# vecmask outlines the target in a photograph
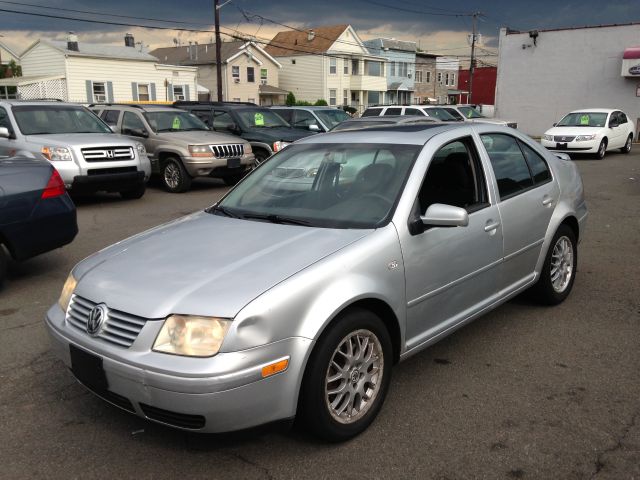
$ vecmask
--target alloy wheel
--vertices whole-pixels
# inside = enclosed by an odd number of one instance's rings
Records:
[[[574,257],[573,246],[570,239],[566,236],[562,236],[557,241],[553,248],[550,272],[553,289],[558,293],[564,292],[570,283],[573,273],[573,261]]]
[[[178,187],[180,180],[180,171],[178,166],[174,163],[170,163],[166,165],[164,172],[164,178],[165,182],[171,189],[175,189]]]

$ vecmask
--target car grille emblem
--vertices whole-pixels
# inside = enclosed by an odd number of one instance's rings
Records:
[[[561,140],[564,141],[566,140],[566,137],[561,137]]]
[[[87,322],[86,329],[87,333],[94,336],[100,331],[103,324],[107,316],[108,312],[107,306],[104,304],[99,304],[94,307],[90,312]]]
[[[114,158],[114,151],[112,150],[106,150],[106,157],[109,158]]]

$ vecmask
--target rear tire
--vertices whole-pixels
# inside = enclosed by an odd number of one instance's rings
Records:
[[[163,163],[161,169],[161,179],[166,190],[172,193],[182,193],[190,189],[192,179],[184,167],[180,159],[173,157],[167,157]]]
[[[308,362],[301,390],[300,411],[300,418],[309,431],[326,440],[333,442],[344,441],[357,435],[366,429],[376,417],[382,406],[390,383],[393,360],[392,345],[388,331],[380,318],[368,310],[353,309],[340,316],[321,336],[312,353]]]
[[[143,196],[146,190],[146,185],[142,184],[130,190],[120,191],[120,196],[124,199],[128,200],[139,199]]]
[[[572,229],[566,225],[561,225],[556,232],[549,247],[541,273],[540,278],[532,290],[535,298],[541,303],[549,305],[556,305],[564,301],[570,293],[575,279],[578,253],[576,237]]]
[[[601,141],[596,156],[597,159],[603,159],[605,156],[608,143],[606,138]]]
[[[9,259],[9,255],[5,247],[0,242],[0,286],[1,288],[6,277],[8,266]]]
[[[626,154],[630,153],[632,146],[633,136],[631,133],[628,137],[626,142],[624,146],[620,149],[621,153]]]

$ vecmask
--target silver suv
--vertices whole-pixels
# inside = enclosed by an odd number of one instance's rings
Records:
[[[213,132],[196,116],[186,111],[165,105],[97,104],[89,106],[114,130],[144,143],[150,159],[153,173],[159,174],[166,189],[174,194],[189,190],[193,177],[213,177],[220,178],[228,185],[235,185],[254,165],[254,157],[250,144],[245,140],[231,135]]]
[[[141,198],[145,191],[145,184],[151,175],[151,168],[144,146],[140,143],[113,133],[109,127],[83,106],[68,103],[52,101],[29,102],[23,101],[0,101],[0,157],[28,152],[39,158],[45,158],[53,164],[61,176],[67,189],[75,193],[94,192],[98,191],[117,192],[125,199]]]

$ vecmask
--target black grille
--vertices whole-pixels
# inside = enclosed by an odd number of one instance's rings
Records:
[[[173,426],[194,430],[203,428],[205,425],[205,416],[199,415],[184,414],[166,410],[140,403],[140,407],[147,418],[154,420]]]
[[[575,136],[554,136],[554,141],[557,142],[563,143],[572,142],[575,138]]]
[[[101,393],[97,392],[96,393],[109,402],[123,409],[132,413],[135,413],[135,410],[131,402],[126,398],[108,390]]]
[[[134,166],[132,167],[116,167],[112,168],[94,169],[90,169],[87,171],[87,175],[90,176],[110,174],[126,173],[131,172],[136,172],[137,168]]]
[[[219,158],[232,157],[238,157],[244,154],[244,144],[224,144],[222,145],[211,145],[214,155]]]

